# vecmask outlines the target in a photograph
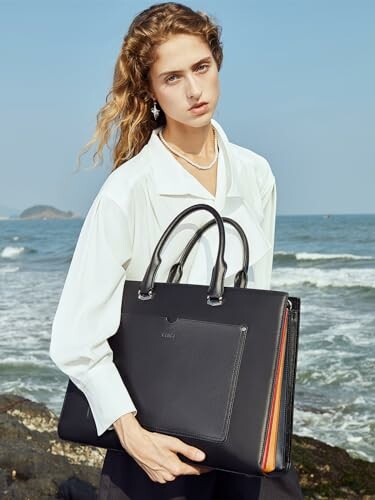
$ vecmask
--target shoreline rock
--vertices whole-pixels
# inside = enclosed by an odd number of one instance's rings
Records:
[[[8,499],[49,500],[56,498],[84,500],[94,500],[99,484],[101,467],[105,454],[105,449],[79,445],[58,439],[57,430],[58,417],[43,404],[14,394],[0,394],[0,498]],[[356,499],[371,500],[375,499],[375,463],[353,458],[343,449],[329,445],[312,438],[293,435],[293,463],[300,475],[301,485],[306,499]]]

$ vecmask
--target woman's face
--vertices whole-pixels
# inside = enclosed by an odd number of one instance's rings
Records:
[[[149,79],[152,97],[156,100],[166,116],[167,123],[175,122],[194,127],[199,127],[209,123],[216,107],[219,96],[219,87],[218,68],[208,45],[201,37],[183,34],[173,35],[156,49],[156,59],[150,69]],[[194,111],[193,106],[202,102],[207,103]]]

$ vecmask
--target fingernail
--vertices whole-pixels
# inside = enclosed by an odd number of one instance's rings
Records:
[[[205,456],[204,452],[203,452],[199,450],[196,453],[196,457],[197,459],[201,459],[205,458]]]

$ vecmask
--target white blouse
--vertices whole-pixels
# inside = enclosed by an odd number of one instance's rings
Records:
[[[266,159],[250,150],[230,142],[219,123],[212,119],[211,123],[216,128],[220,153],[218,165],[216,196],[212,195],[203,185],[178,162],[153,131],[149,141],[137,155],[109,174],[95,198],[84,220],[73,255],[53,321],[49,354],[57,367],[69,377],[85,395],[89,403],[99,437],[123,414],[137,410],[113,362],[113,353],[107,341],[117,331],[120,320],[122,296],[125,280],[142,280],[158,240],[171,221],[185,208],[198,203],[206,203],[216,208],[221,215],[233,218],[240,224],[248,237],[250,254],[248,287],[270,289],[274,242],[276,203],[275,178]],[[218,239],[217,226],[213,225],[203,235],[190,253],[185,265],[181,283],[209,284],[217,253]],[[166,282],[169,271],[190,239],[199,227],[212,218],[210,213],[202,210],[189,215],[177,227],[167,242],[162,253],[162,259],[155,282]],[[242,245],[238,234],[231,225],[225,224],[226,234],[225,259],[228,265],[224,285],[233,287],[234,277],[242,263]]]

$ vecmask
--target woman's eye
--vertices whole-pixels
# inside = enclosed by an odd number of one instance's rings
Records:
[[[168,83],[172,83],[176,80],[173,80],[174,76],[176,78],[178,78],[177,75],[169,75],[171,76],[167,77],[165,81]]]
[[[174,83],[178,80],[179,76],[175,74],[173,74],[169,76],[165,79],[166,84],[167,83]],[[197,71],[201,73],[205,72],[209,68],[209,64],[205,63],[206,64],[201,64],[201,65],[197,67]]]
[[[208,69],[209,65],[210,64],[201,64],[198,68],[197,67],[198,71],[202,72],[203,69],[203,71],[207,69]]]

